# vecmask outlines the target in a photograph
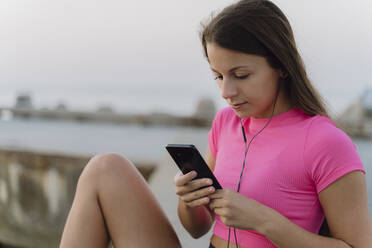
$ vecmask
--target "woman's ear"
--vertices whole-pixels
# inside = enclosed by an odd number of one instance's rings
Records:
[[[284,79],[288,77],[288,73],[285,71],[281,69],[280,68],[279,73],[280,77]]]

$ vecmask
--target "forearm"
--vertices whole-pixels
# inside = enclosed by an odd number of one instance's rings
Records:
[[[187,206],[183,201],[179,199],[178,206],[178,215],[181,222],[184,227],[190,234],[193,238],[198,238],[202,236],[209,231],[214,221],[214,217],[208,209],[208,208],[203,205],[195,208],[191,208]]]
[[[266,212],[265,221],[263,225],[259,227],[257,231],[265,236],[273,242],[277,247],[282,248],[315,248],[313,247],[322,248],[352,248],[347,243],[339,239],[326,237],[321,236],[310,232],[300,227],[289,220],[285,217],[274,210],[268,208]]]

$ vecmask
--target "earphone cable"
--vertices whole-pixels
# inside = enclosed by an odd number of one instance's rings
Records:
[[[246,162],[246,158],[248,150],[251,144],[255,137],[259,135],[268,125],[271,121],[274,113],[277,100],[280,91],[281,85],[280,83],[278,89],[278,90],[276,95],[274,104],[270,119],[268,121],[263,128],[252,137],[247,147],[247,142],[244,128],[241,117],[240,120],[240,121],[242,129],[245,146],[245,150],[243,164],[239,180],[237,188],[237,192],[240,192],[240,187],[241,181],[243,174]],[[234,226],[234,232],[236,247],[238,247],[238,243],[236,233],[236,229]],[[230,231],[231,227],[229,227],[228,239],[228,243],[227,248],[229,248],[230,238]]]
[[[230,240],[230,233],[231,227],[229,227],[228,239],[228,243],[227,248],[229,248]]]

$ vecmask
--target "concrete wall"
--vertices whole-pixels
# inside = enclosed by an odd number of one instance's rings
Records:
[[[17,247],[42,248],[58,247],[63,228],[74,197],[76,184],[80,174],[89,160],[87,157],[77,157],[8,150],[0,150],[0,243]],[[153,171],[155,167],[154,165],[136,165],[137,167],[147,180]]]

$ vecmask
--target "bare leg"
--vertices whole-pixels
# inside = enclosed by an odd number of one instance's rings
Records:
[[[110,237],[112,240],[115,248],[121,248],[128,247],[135,248],[149,247],[170,248],[181,247],[175,232],[154,196],[148,187],[146,182],[131,162],[118,155],[112,154],[106,154],[94,157],[86,166],[79,179],[74,201],[65,226],[60,246],[62,248],[82,248],[80,247],[101,248],[106,247]]]

